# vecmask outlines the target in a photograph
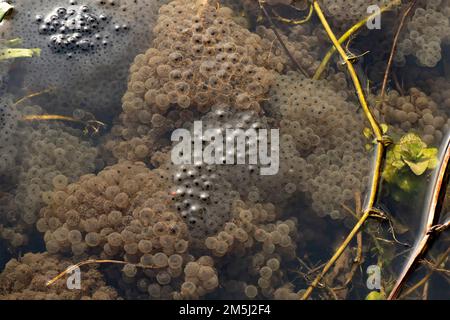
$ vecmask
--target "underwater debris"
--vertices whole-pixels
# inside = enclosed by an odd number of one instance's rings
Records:
[[[114,300],[118,298],[118,294],[114,288],[107,286],[102,274],[93,267],[83,273],[83,282],[80,290],[72,290],[68,289],[65,281],[60,282],[49,288],[46,284],[48,280],[60,270],[73,264],[71,261],[60,256],[52,255],[48,253],[26,253],[22,258],[9,260],[0,276],[0,299],[5,300],[47,300],[53,299],[72,300],[84,300],[88,299],[101,300]]]

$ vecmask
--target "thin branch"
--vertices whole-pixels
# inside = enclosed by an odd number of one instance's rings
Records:
[[[106,127],[106,124],[100,121],[96,120],[87,120],[85,121],[76,119],[72,117],[68,116],[49,114],[43,115],[28,115],[24,116],[19,120],[28,122],[39,121],[66,121],[74,123],[82,124],[84,127],[83,132],[86,134],[91,134],[95,135],[99,133],[101,129]]]
[[[399,299],[403,299],[408,296],[419,288],[426,283],[430,278],[433,274],[435,270],[431,269],[424,278],[423,278],[413,286],[410,288],[404,293],[402,295]],[[450,253],[450,248],[448,248],[444,254],[442,254],[438,261],[437,260],[436,266],[438,266],[442,264],[446,259]]]
[[[288,24],[299,25],[306,23],[310,20],[313,14],[314,10],[312,5],[310,5],[309,11],[306,17],[300,20],[286,19],[288,18],[281,17],[273,8],[272,10],[278,20],[280,21]],[[294,6],[290,6],[288,7],[292,7]]]
[[[433,238],[445,230],[446,224],[442,225],[437,223],[440,209],[440,204],[445,196],[449,172],[450,174],[450,136],[448,136],[445,145],[445,149],[439,166],[434,177],[429,205],[426,212],[425,226],[424,226],[421,237],[418,242],[389,295],[388,299],[391,300],[396,299],[399,295],[410,274],[411,274],[419,262],[426,253]]]
[[[263,0],[258,0],[259,5],[262,11],[271,25],[274,33],[283,49],[292,62],[294,66],[298,71],[302,72],[305,76],[309,78],[309,75],[304,68],[301,67],[289,50],[282,39],[281,35],[279,33],[276,28],[276,27],[265,6],[265,1]]]
[[[136,264],[124,261],[114,260],[105,260],[89,259],[91,260],[86,260],[78,263],[69,267],[50,280],[46,282],[46,286],[50,286],[57,282],[60,279],[65,276],[65,275],[82,266],[92,264],[118,264],[125,265],[130,264],[140,268],[149,269],[155,269],[158,267],[152,266],[148,266],[140,264]]]
[[[25,96],[14,103],[13,106],[16,106],[22,103],[27,100],[44,94],[49,93],[55,90],[55,88],[51,87],[42,91],[29,94],[26,96]]]
[[[394,0],[385,7],[381,8],[380,12],[376,12],[360,21],[353,26],[342,35],[338,40],[339,44],[342,44],[353,35],[360,29],[366,25],[367,21],[371,20],[378,16],[378,15],[383,13],[391,9],[395,6],[399,4],[400,1]],[[324,58],[315,73],[312,79],[318,80],[321,76],[335,52],[337,51],[335,46],[332,46],[326,54]]]
[[[307,289],[301,298],[305,300],[309,298],[314,288],[318,285],[325,274],[327,273],[342,254],[354,237],[360,230],[368,218],[373,215],[373,207],[376,200],[380,180],[382,163],[385,151],[384,139],[381,128],[375,119],[367,103],[360,81],[352,64],[349,58],[334,34],[323,13],[317,0],[313,1],[315,11],[331,41],[345,62],[352,79],[361,105],[365,115],[371,125],[373,133],[376,139],[376,159],[371,182],[368,201],[361,217],[345,240],[325,266],[321,273],[315,279]]]
[[[344,288],[348,286],[352,280],[358,268],[361,264],[363,259],[363,241],[362,234],[360,231],[357,235],[357,249],[356,256],[353,261],[353,264],[350,271],[350,275],[346,280],[344,284]],[[358,213],[362,211],[361,196],[360,192],[355,192],[355,212]]]
[[[380,97],[381,97],[381,102],[385,101],[384,100],[387,84],[389,78],[389,74],[392,66],[392,64],[397,47],[400,34],[402,30],[407,17],[410,13],[417,2],[417,0],[412,0],[409,5],[406,9],[403,14],[395,35],[394,38],[388,62],[384,76]]]

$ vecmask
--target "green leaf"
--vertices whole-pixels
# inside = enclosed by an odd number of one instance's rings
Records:
[[[368,139],[370,139],[372,135],[372,133],[371,129],[366,127],[366,128],[363,129],[363,135]]]
[[[395,160],[393,161],[392,161],[391,165],[397,169],[400,169],[404,167],[405,166],[405,162],[400,160]]]
[[[366,296],[365,300],[385,300],[386,298],[384,294],[377,291],[372,291]]]
[[[1,1],[3,2],[0,2],[0,22],[4,20],[3,19],[14,9],[14,7],[5,1]]]
[[[438,148],[428,148],[419,136],[413,133],[408,133],[401,137],[399,142],[388,148],[386,156],[386,164],[383,173],[383,177],[386,181],[394,186],[396,190],[392,190],[393,199],[398,200],[403,192],[406,197],[410,193],[420,188],[420,181],[419,176],[423,175],[428,169],[432,169],[436,167],[438,163],[438,157],[437,159]],[[396,195],[394,191],[401,191]]]
[[[429,159],[430,160],[429,162],[428,169],[433,169],[437,166],[438,162],[437,153],[438,155],[438,149],[436,148],[428,148],[423,150],[423,157],[425,157]]]
[[[414,174],[418,176],[422,175],[428,168],[430,160],[427,160],[429,159],[418,162],[414,162],[406,160],[404,160]]]
[[[381,123],[381,129],[383,134],[386,134],[388,130],[388,125],[383,123],[382,125]]]
[[[438,166],[438,161],[437,157],[435,158],[433,158],[429,160],[429,162],[428,169],[432,169],[436,168],[437,164]]]
[[[426,145],[421,139],[419,136],[413,133],[407,133],[407,134],[403,136],[400,140],[399,145],[417,144],[422,145],[422,149],[426,147]]]
[[[400,188],[401,189],[407,192],[411,192],[413,189],[413,184],[412,184],[410,179],[406,178],[402,178],[404,179],[399,179],[397,182],[397,184]]]

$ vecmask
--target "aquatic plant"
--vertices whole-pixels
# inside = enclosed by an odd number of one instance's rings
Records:
[[[417,189],[420,184],[420,180],[414,178],[417,176],[421,176],[428,170],[434,169],[438,163],[437,152],[438,154],[438,148],[428,148],[426,144],[422,141],[420,137],[413,133],[409,133],[400,138],[400,140],[388,149],[386,157],[386,164],[383,173],[383,178],[389,183],[395,185],[405,192],[411,192]]]

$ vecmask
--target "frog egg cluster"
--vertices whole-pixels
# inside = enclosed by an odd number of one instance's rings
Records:
[[[158,22],[154,30],[155,36],[154,47],[148,51],[150,60],[142,56],[144,64],[152,68],[141,70],[139,61],[132,67],[129,88],[131,92],[143,94],[144,100],[148,106],[155,105],[163,114],[172,103],[186,109],[192,105],[201,112],[217,102],[236,102],[236,108],[259,110],[259,102],[267,92],[272,79],[271,69],[281,71],[284,66],[281,59],[275,55],[267,56],[269,41],[253,34],[235,23],[232,19],[232,11],[225,7],[219,9],[209,4],[201,6],[186,0],[180,0],[161,7]],[[144,86],[139,87],[139,80]]]
[[[0,274],[0,299],[5,300],[81,300],[85,300],[89,299],[98,300],[114,300],[118,298],[117,292],[111,287],[106,285],[105,281],[101,273],[93,267],[83,270],[83,274],[81,290],[72,290],[68,289],[65,281],[59,281],[50,287],[46,286],[46,282],[73,264],[70,260],[54,255],[47,253],[26,253],[22,258],[10,260]]]
[[[47,109],[60,110],[67,105],[72,109],[81,105],[88,105],[90,109],[96,108],[110,111],[113,105],[117,111],[120,104],[120,97],[125,90],[126,72],[135,56],[149,46],[152,38],[150,30],[154,24],[156,13],[162,1],[107,0],[103,1],[80,0],[74,1],[67,0],[29,1],[25,2],[14,0],[13,4],[15,9],[14,19],[8,19],[3,27],[7,38],[21,38],[26,47],[42,49],[41,56],[19,62],[24,74],[23,86],[32,92],[37,92],[54,87],[52,100],[45,100]],[[73,91],[82,92],[88,90],[83,96],[77,96]],[[113,90],[105,90],[113,85]]]
[[[182,112],[170,114],[169,119],[158,114],[153,115],[144,109],[140,112],[132,114],[123,113],[119,116],[119,120],[112,128],[110,133],[104,141],[103,147],[106,153],[109,154],[113,161],[117,161],[117,159],[125,159],[129,161],[147,161],[152,153],[170,144],[170,140],[166,137],[175,127],[182,127],[183,121],[187,121],[187,119],[192,119],[192,116]],[[180,116],[183,120],[175,120]]]
[[[24,244],[28,243],[29,238],[28,234],[29,228],[26,228],[25,224],[19,222],[21,221],[19,212],[16,204],[15,203],[14,194],[4,192],[0,200],[0,239],[3,240],[3,244],[10,249],[18,248]]]
[[[6,230],[0,236],[5,239],[15,248],[26,244],[28,230],[36,221],[39,210],[44,204],[42,197],[48,191],[54,188],[62,188],[65,184],[75,181],[81,175],[89,172],[93,172],[96,168],[97,149],[91,146],[89,142],[82,139],[80,131],[68,128],[60,124],[52,123],[31,123],[22,121],[18,123],[18,118],[29,114],[38,115],[42,113],[42,109],[37,106],[27,106],[22,108],[21,112],[14,116],[16,124],[5,128],[4,132],[9,132],[10,140],[5,137],[5,142],[10,141],[9,146],[0,148],[2,160],[9,156],[6,170],[2,178],[12,180],[16,187],[11,193],[14,197],[14,210],[2,212],[2,227]]]
[[[308,74],[313,75],[320,64],[319,56],[320,56],[321,43],[319,37],[314,34],[314,29],[308,26],[300,26],[302,25],[293,27],[287,35],[281,34],[280,35],[285,45],[296,61]],[[256,30],[257,34],[266,39],[271,40],[277,51],[282,52],[283,49],[273,30],[259,25]],[[290,65],[291,70],[295,68]],[[286,61],[286,63],[291,63],[291,61]]]
[[[82,52],[94,51],[103,46],[108,46],[110,37],[109,33],[114,30],[106,32],[107,26],[111,24],[111,17],[103,13],[98,14],[92,11],[93,8],[88,5],[76,6],[77,1],[71,1],[72,7],[66,7],[64,6],[56,8],[45,16],[37,15],[35,18],[38,28],[39,34],[49,36],[48,47],[55,53],[66,54],[69,59],[75,55]],[[112,27],[117,34],[128,30],[128,24],[116,24]]]
[[[412,55],[416,57],[419,64],[426,67],[435,67],[442,57],[441,46],[449,43],[450,39],[450,3],[445,0],[439,0],[435,1],[422,1],[415,10],[411,20],[406,25],[407,29],[399,43],[395,61],[402,66],[406,63],[406,56]]]
[[[195,1],[176,0],[161,8],[157,25],[154,29],[155,39],[152,47],[143,54],[138,55],[130,69],[128,89],[122,100],[123,113],[118,124],[113,129],[114,142],[108,146],[112,153],[117,155],[117,159],[140,160],[133,148],[127,146],[131,139],[138,138],[137,142],[145,144],[152,152],[164,136],[172,127],[180,127],[185,123],[209,111],[212,105],[226,103],[237,109],[260,111],[260,103],[265,97],[273,80],[274,70],[283,70],[285,58],[271,52],[271,42],[251,32],[234,22],[231,10],[225,7],[219,8],[209,5],[198,7]]]
[[[224,141],[226,149],[223,153],[223,158],[216,160],[222,161],[223,165],[219,162],[217,166],[221,176],[233,186],[233,189],[238,191],[241,196],[246,198],[254,192],[254,187],[259,186],[262,179],[260,172],[262,166],[258,153],[259,148],[261,148],[260,143],[259,129],[265,129],[269,131],[269,124],[272,120],[270,118],[259,115],[253,111],[240,111],[236,112],[231,106],[222,104],[221,105],[212,106],[212,110],[202,118],[203,130],[204,134],[208,129],[217,130],[224,136]],[[242,150],[237,144],[234,144],[238,139],[239,132],[245,132],[250,129],[255,130],[256,136],[249,135],[245,147],[244,154],[241,154]],[[225,165],[226,158],[230,153],[234,154],[234,165]],[[270,134],[267,138],[267,149],[270,150],[271,146]],[[244,164],[238,164],[237,161],[240,158],[246,159]],[[205,146],[210,142],[208,138],[203,137]],[[250,163],[250,159],[256,160],[256,163]],[[233,143],[233,149],[228,144],[229,142]],[[258,201],[257,197],[254,201]]]
[[[143,296],[156,298],[162,292],[156,293],[155,284],[165,287],[163,296],[168,299],[180,280],[183,266],[188,262],[187,253],[189,242],[187,225],[177,213],[172,210],[172,202],[170,194],[170,174],[162,169],[150,170],[142,163],[133,163],[124,161],[111,167],[107,167],[97,175],[85,175],[77,182],[58,189],[46,195],[47,206],[40,211],[41,217],[36,224],[37,229],[44,234],[47,251],[51,253],[59,253],[75,257],[79,260],[93,255],[101,259],[116,259],[130,262],[122,268],[118,286],[127,291],[126,296],[132,298]]]
[[[218,271],[214,267],[214,260],[208,256],[203,256],[194,261],[188,262],[184,268],[184,281],[181,286],[180,291],[175,293],[174,298],[179,299],[198,299],[215,290],[219,285]]]
[[[123,246],[125,239],[127,244],[132,238],[123,239],[121,234],[123,227],[128,225],[127,220],[131,220],[128,211],[134,199],[144,187],[148,181],[157,181],[151,173],[143,164],[133,164],[125,162],[114,166],[106,168],[97,175],[90,174],[82,176],[76,183],[62,185],[43,195],[47,206],[41,209],[40,217],[36,225],[38,230],[46,234],[45,238],[48,251],[53,253],[60,252],[70,252],[75,255],[80,255],[90,248],[101,247],[108,243],[114,247]],[[110,235],[117,227],[119,234]],[[155,188],[161,185],[156,183]]]
[[[7,61],[3,61],[0,65],[0,92],[2,96],[6,94],[7,85],[8,81],[10,78],[10,73],[9,75],[10,68],[13,63],[11,60],[5,60]],[[5,49],[5,47],[4,46],[0,44],[0,49]]]
[[[276,226],[285,222],[277,220],[277,224],[273,223],[277,217],[277,213],[273,205],[269,203],[265,205],[258,203],[253,207],[238,199],[233,201],[232,212],[232,219],[224,225],[220,232],[215,235],[205,239],[205,246],[212,251],[213,255],[218,256],[223,256],[233,250],[240,250],[235,246],[242,246],[246,248],[252,248],[257,243],[265,244],[268,253],[272,253],[277,245],[286,248],[295,249],[295,244],[293,240],[295,233],[293,228],[295,226],[294,219],[281,227]]]
[[[230,220],[230,214],[231,200],[233,196],[230,184],[226,182],[215,167],[200,164],[196,165],[181,165],[174,170],[173,176],[175,187],[173,191],[173,198],[176,209],[189,226],[190,234],[193,238],[203,238],[218,231],[222,227],[225,222]]]
[[[357,22],[363,19],[373,13],[373,11],[369,12],[368,11],[369,6],[377,5],[380,8],[387,4],[387,1],[383,0],[376,0],[372,1],[362,0],[325,0],[320,3],[322,8],[328,16],[332,17],[333,21],[337,23],[348,23]]]
[[[298,300],[299,296],[299,293],[294,292],[293,287],[292,285],[286,285],[275,290],[274,293],[274,298],[277,300]]]
[[[443,136],[450,127],[450,122],[447,114],[445,111],[445,99],[441,98],[445,96],[445,91],[432,95],[438,100],[436,101],[430,96],[418,89],[413,87],[409,91],[407,95],[403,96],[394,90],[390,91],[386,97],[386,101],[383,105],[382,110],[386,123],[390,123],[390,129],[398,135],[402,135],[408,132],[415,132],[419,134],[426,143],[430,145],[439,146]]]
[[[287,285],[288,281],[283,270],[284,265],[295,259],[297,246],[297,218],[282,219],[279,211],[270,203],[260,203],[244,202],[240,200],[234,200],[232,210],[233,218],[217,235],[206,238],[205,243],[217,262],[217,267],[220,271],[221,284],[225,289],[217,294],[216,298],[227,299],[243,299],[266,298],[273,299],[275,290],[280,287]]]
[[[427,80],[425,85],[427,93],[430,99],[431,99],[436,103],[440,110],[444,111],[448,116],[450,107],[450,82],[448,79],[441,77],[434,77]]]
[[[2,96],[0,99],[0,176],[7,174],[9,170],[11,170],[15,162],[17,153],[17,146],[16,131],[18,124],[19,117],[19,113],[15,109],[12,104],[12,99],[6,96]]]
[[[357,106],[346,100],[347,94],[345,77],[335,79],[336,83],[332,86],[326,81],[314,81],[292,73],[279,77],[272,90],[271,105],[281,113],[280,129],[281,139],[280,154],[280,172],[286,174],[282,180],[284,191],[293,193],[297,191],[303,192],[309,195],[312,201],[312,207],[320,216],[329,215],[335,219],[344,217],[344,213],[341,208],[341,204],[353,199],[354,191],[362,192],[366,185],[370,164],[364,147],[365,143],[362,133],[364,126],[364,119],[358,111]],[[335,89],[339,82],[343,83],[340,90]]]
[[[228,145],[224,151],[222,144],[216,151],[220,154],[214,154],[215,164],[206,164],[205,159],[197,164],[191,165],[174,165],[172,170],[176,187],[174,191],[175,206],[191,228],[191,235],[195,238],[208,236],[221,230],[226,222],[230,221],[230,204],[233,199],[240,196],[252,198],[255,202],[259,199],[258,192],[255,186],[260,179],[260,166],[258,155],[258,146],[259,136],[250,137],[246,142],[244,154],[240,154],[241,148],[235,143],[238,130],[245,133],[249,129],[256,129],[267,128],[266,118],[259,118],[256,113],[251,111],[243,112],[235,112],[229,105],[216,105],[202,119],[202,136],[196,138],[201,139],[204,151],[211,143],[211,138],[206,135],[207,130],[213,130],[221,135],[225,144],[233,143],[233,150]],[[238,158],[258,160],[256,164],[236,164]],[[232,153],[234,164],[226,164],[226,157]],[[191,136],[196,134],[191,128]]]
[[[20,210],[23,214],[22,218],[26,223],[31,224],[35,223],[37,214],[40,208],[44,204],[43,199],[44,193],[55,188],[62,188],[74,181],[80,176],[86,173],[93,172],[96,168],[97,149],[91,145],[89,141],[84,141],[81,137],[81,133],[77,130],[66,130],[64,126],[56,124],[41,123],[43,124],[35,124],[31,127],[24,124],[20,131],[20,138],[22,145],[19,152],[20,162],[20,172],[18,176],[19,181],[16,193],[16,202]]]

